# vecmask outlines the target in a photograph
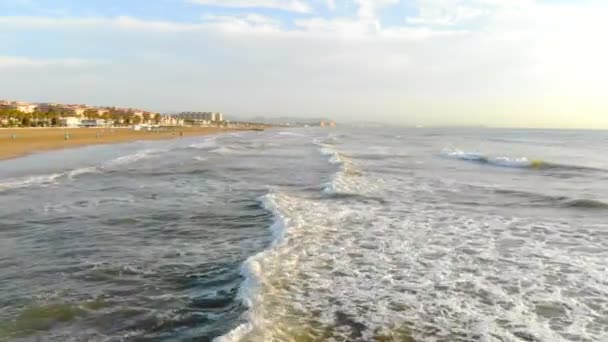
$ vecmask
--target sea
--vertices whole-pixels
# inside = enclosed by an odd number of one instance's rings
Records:
[[[262,132],[237,132],[161,141],[141,141],[46,152],[0,162],[0,341],[408,341],[533,341],[608,341],[608,131],[526,130],[472,128],[341,128],[272,129]]]

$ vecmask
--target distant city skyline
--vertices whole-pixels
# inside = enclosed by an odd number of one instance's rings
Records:
[[[237,0],[83,0],[0,0],[0,77],[0,98],[33,102],[85,103],[90,105],[141,108],[162,112],[212,110],[240,117],[269,116],[327,117],[341,122],[370,121],[406,125],[577,128],[608,128],[608,96],[604,95],[608,76],[608,46],[602,42],[608,29],[608,2],[597,0]]]

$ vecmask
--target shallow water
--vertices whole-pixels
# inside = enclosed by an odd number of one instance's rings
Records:
[[[350,130],[296,129],[285,131],[252,132],[154,142],[142,142],[51,152],[0,163],[0,340],[29,341],[37,337],[53,341],[189,340],[248,341],[600,341],[608,339],[608,159],[602,151],[608,140],[605,132],[459,129],[416,129]]]

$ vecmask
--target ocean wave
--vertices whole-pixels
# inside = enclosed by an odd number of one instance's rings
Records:
[[[79,168],[62,172],[48,174],[38,175],[8,179],[0,183],[0,191],[4,191],[14,189],[25,188],[35,186],[46,186],[58,184],[60,179],[65,178],[72,180],[82,175],[101,172],[98,167],[82,167],[84,168]]]
[[[359,152],[353,153],[343,154],[347,157],[351,159],[364,160],[384,160],[398,158],[408,158],[412,156],[410,154],[397,152],[388,150],[378,150],[376,151],[372,151],[364,153]]]
[[[68,171],[66,174],[68,178],[73,179],[77,177],[78,176],[86,174],[98,173],[101,171],[100,168],[92,166],[93,167],[85,167]]]
[[[277,135],[282,136],[287,136],[302,137],[306,136],[305,134],[290,132],[278,132]]]
[[[38,175],[26,177],[8,179],[1,183],[0,184],[0,191],[7,191],[5,190],[24,188],[34,186],[46,186],[54,184],[57,184],[57,180],[61,177],[65,176],[65,173],[54,173],[52,174],[42,175]]]
[[[529,159],[526,157],[519,157],[515,158],[503,156],[489,156],[476,152],[467,152],[456,149],[447,148],[441,151],[441,156],[449,158],[456,159],[484,164],[501,167],[540,170],[574,171],[608,172],[608,170],[586,166],[555,163],[545,161],[538,159]]]
[[[274,240],[268,249],[249,258],[245,261],[241,268],[241,274],[245,279],[239,288],[238,297],[241,301],[248,309],[246,316],[247,322],[240,325],[225,335],[214,339],[214,342],[224,342],[239,341],[253,331],[254,327],[258,325],[263,318],[259,316],[260,314],[254,309],[263,303],[264,298],[261,293],[261,288],[265,280],[263,266],[265,259],[271,257],[274,248],[283,241],[287,225],[286,218],[281,212],[277,203],[277,194],[270,193],[258,199],[264,208],[273,214],[274,221],[270,228]]]
[[[603,201],[594,199],[574,198],[566,196],[555,196],[532,192],[516,190],[498,189],[493,190],[494,194],[499,194],[513,196],[521,198],[525,200],[524,202],[519,202],[518,205],[537,207],[573,208],[592,210],[604,210],[608,209],[608,203]]]
[[[363,174],[353,163],[349,158],[347,158],[341,153],[330,146],[314,142],[316,145],[320,146],[319,151],[322,155],[329,157],[328,162],[334,165],[338,165],[339,169],[334,173],[330,181],[322,185],[322,193],[331,196],[341,193],[346,194],[353,194],[368,195],[376,191],[377,186],[363,177],[361,177]]]
[[[338,152],[325,147],[320,149],[321,154],[326,156],[330,156],[329,160],[328,161],[333,164],[342,164],[344,163],[342,159],[341,160],[340,155]]]
[[[321,143],[314,143],[319,146],[321,146],[318,151],[323,155],[329,157],[328,162],[335,165],[340,165],[340,169],[334,174],[331,181],[324,184],[322,192],[326,194],[333,194],[337,193],[346,188],[346,180],[344,179],[346,170],[348,169],[348,166],[343,159],[340,158],[340,154],[333,149]]]
[[[499,157],[489,157],[481,153],[473,152],[467,152],[455,149],[444,149],[441,153],[442,156],[466,161],[470,161],[497,166],[519,168],[529,168],[543,163],[540,161],[531,161],[524,157],[519,158]]]
[[[587,199],[575,199],[573,200],[569,200],[564,202],[563,205],[566,207],[578,208],[587,209],[600,209],[604,210],[608,209],[608,203],[597,200]]]
[[[166,151],[161,149],[145,149],[147,150],[142,150],[135,153],[119,157],[108,162],[103,165],[105,167],[109,167],[120,166],[129,164],[134,163],[141,160],[147,159]]]
[[[100,173],[104,171],[104,169],[128,164],[152,157],[156,153],[163,152],[164,150],[151,149],[137,152],[137,153],[124,156],[111,160],[98,166],[88,166],[65,171],[47,174],[26,176],[26,177],[11,178],[0,182],[0,191],[5,191],[13,189],[26,188],[34,186],[47,186],[57,184],[61,179],[65,178],[70,180],[74,180],[80,176],[87,174]]]
[[[216,148],[209,151],[211,153],[219,154],[220,155],[224,155],[233,154],[237,152],[236,149],[224,146],[222,146],[217,148]]]
[[[211,149],[217,147],[217,143],[215,139],[216,138],[208,138],[210,139],[205,139],[204,141],[192,144],[188,146],[189,148],[194,149]]]

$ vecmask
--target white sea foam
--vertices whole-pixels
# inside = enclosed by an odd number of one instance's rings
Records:
[[[244,280],[239,289],[238,297],[248,309],[246,316],[247,322],[242,324],[224,336],[219,337],[214,340],[216,342],[222,342],[239,341],[252,332],[261,319],[257,308],[263,304],[264,299],[261,289],[265,280],[265,275],[263,269],[263,263],[273,252],[277,245],[281,244],[285,235],[285,229],[287,225],[286,219],[280,212],[276,203],[277,199],[277,195],[272,193],[264,196],[259,199],[262,203],[265,209],[273,213],[274,217],[274,222],[270,228],[273,235],[273,242],[269,249],[247,259],[240,270]]]
[[[220,146],[222,147],[219,147],[209,151],[211,153],[219,154],[222,155],[226,155],[233,154],[237,151],[235,149],[228,147],[224,146]]]
[[[514,158],[502,156],[495,157],[487,156],[481,153],[475,152],[467,152],[456,149],[444,149],[441,154],[446,157],[469,161],[484,163],[496,166],[519,168],[530,168],[533,164],[529,159],[525,157]]]
[[[75,169],[67,172],[66,174],[69,179],[73,179],[78,176],[86,174],[99,173],[101,170],[97,167],[82,167],[84,168]]]
[[[449,148],[447,148],[441,151],[443,156],[454,158],[457,159],[472,161],[481,161],[486,159],[486,158],[482,153],[474,152],[466,152],[461,150]]]
[[[64,173],[52,173],[54,174],[41,175],[37,175],[25,177],[15,178],[5,180],[0,183],[0,191],[12,189],[22,188],[34,186],[46,186],[58,183],[57,182],[57,179],[65,175]]]
[[[320,149],[321,154],[325,155],[330,157],[328,161],[333,164],[343,164],[343,160],[341,158],[339,153],[326,147],[324,147]]]
[[[542,223],[535,219],[510,218],[486,213],[480,214],[456,211],[417,201],[415,196],[425,189],[431,191],[446,184],[435,185],[432,180],[390,178],[381,181],[379,174],[373,174],[378,195],[392,201],[390,206],[361,201],[349,197],[321,200],[301,194],[276,193],[265,197],[265,206],[277,216],[275,242],[269,249],[247,261],[243,270],[246,280],[239,294],[249,309],[246,316],[247,322],[217,341],[363,340],[407,340],[411,338],[426,341],[533,341],[602,340],[606,339],[604,313],[608,311],[608,285],[605,281],[605,252],[602,241],[593,241],[565,223]],[[356,191],[356,184],[371,184],[368,175],[348,176],[341,167],[330,185],[335,192]],[[578,246],[586,251],[574,257],[563,249],[567,240],[567,246]],[[329,149],[321,153],[330,157],[336,150]],[[350,160],[345,165],[356,166]]]
[[[278,132],[277,135],[284,136],[301,137],[307,136],[306,135],[298,133],[292,132]]]
[[[329,182],[323,184],[323,193],[328,194],[334,194],[341,193],[367,195],[374,193],[377,189],[377,185],[383,181],[379,180],[376,180],[376,184],[367,180],[365,177],[359,177],[361,173],[351,160],[347,158],[333,147],[319,143],[318,146],[321,146],[319,150],[320,153],[325,156],[329,156],[328,162],[331,164],[340,166]]]
[[[191,159],[202,162],[207,160],[207,158],[206,157],[196,156]]]
[[[217,147],[217,143],[215,139],[216,138],[208,138],[201,142],[196,143],[192,144],[189,146],[190,148],[199,149],[211,149]]]
[[[165,150],[151,149],[141,151],[114,159],[99,166],[88,166],[65,171],[48,174],[28,176],[8,179],[0,181],[0,191],[11,189],[25,188],[35,186],[45,186],[57,184],[62,179],[66,179],[73,180],[82,175],[102,172],[105,167],[113,167],[125,165],[145,159],[150,158],[155,154]]]
[[[27,176],[26,177],[12,178],[0,182],[0,191],[12,189],[25,188],[35,186],[47,186],[57,184],[63,177],[72,180],[81,175],[99,172],[98,167],[84,167],[81,168],[60,172],[48,174]]]
[[[104,166],[109,166],[109,167],[126,165],[129,164],[134,163],[138,161],[151,158],[156,155],[160,153],[166,151],[161,149],[145,149],[147,150],[142,150],[135,153],[116,158],[104,164]]]
[[[520,168],[526,168],[532,166],[532,162],[525,157],[518,158],[500,157],[495,157],[490,160],[492,164],[499,166],[511,167]]]
[[[602,274],[592,272],[602,268],[602,255],[590,255],[577,261],[562,253],[559,245],[550,247],[535,239],[539,223],[516,219],[508,219],[497,216],[466,216],[448,210],[441,212],[413,204],[408,217],[381,206],[336,201],[330,202],[278,194],[272,197],[272,210],[282,218],[282,238],[268,250],[247,261],[244,273],[247,278],[241,294],[249,308],[248,323],[218,341],[251,340],[255,341],[294,340],[304,335],[324,339],[349,340],[358,329],[362,340],[374,340],[382,336],[393,336],[397,341],[411,337],[421,340],[450,341],[457,336],[466,341],[484,340],[493,342],[496,335],[515,341],[522,335],[541,341],[565,341],[568,334],[590,340],[601,340],[601,312],[608,308],[608,301],[594,296],[608,293]],[[587,270],[583,273],[568,273],[568,279],[554,279],[565,283],[561,292],[546,275],[552,267],[568,270]],[[556,329],[554,321],[572,322]],[[562,231],[568,227],[548,227]]]

